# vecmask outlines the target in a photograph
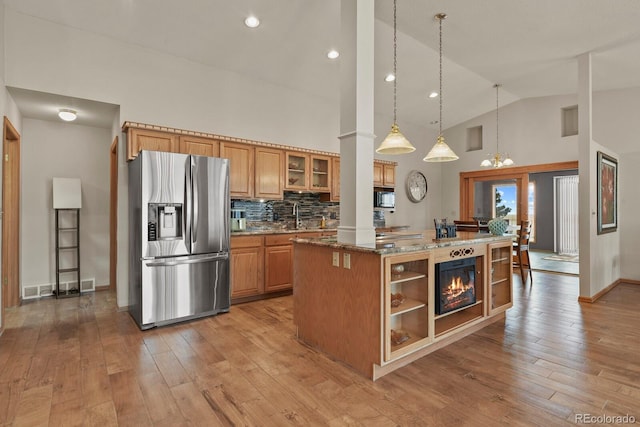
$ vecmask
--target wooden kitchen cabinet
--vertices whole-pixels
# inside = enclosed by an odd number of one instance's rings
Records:
[[[386,187],[395,187],[395,170],[396,166],[394,165],[388,164],[384,164],[383,167],[383,186]]]
[[[433,293],[429,285],[429,254],[422,252],[392,256],[384,258],[384,291],[385,323],[384,339],[385,361],[390,361],[423,346],[433,340],[433,330],[430,330],[432,311],[429,311],[430,297]]]
[[[198,137],[194,136],[182,135],[179,138],[179,152],[185,154],[215,157],[219,157],[220,153],[220,141],[210,138]]]
[[[489,300],[487,306],[489,316],[505,311],[513,305],[512,290],[512,276],[513,272],[512,261],[512,242],[508,241],[488,245],[488,255],[489,273],[488,294],[487,296]]]
[[[309,164],[310,162],[309,155],[303,153],[293,152],[286,152],[286,156],[285,160],[286,166],[286,178],[284,187],[288,190],[296,190],[303,191],[309,189]]]
[[[311,175],[309,180],[310,184],[309,190],[316,192],[331,192],[331,158],[327,156],[313,155],[313,153],[310,157],[311,171]]]
[[[264,291],[264,259],[263,236],[236,236],[231,238],[231,258],[230,262],[231,282],[231,299],[250,297],[262,294]]]
[[[374,162],[373,175],[374,179],[374,187],[395,187],[395,165],[378,162]]]
[[[374,162],[373,171],[373,182],[374,186],[378,186],[379,187],[383,186],[383,175],[384,177],[383,169],[383,165],[382,163]]]
[[[179,152],[179,139],[178,135],[166,132],[145,129],[133,128],[129,128],[127,134],[127,148],[128,160],[131,160],[137,157],[138,153],[142,150],[156,151],[173,152]]]
[[[331,186],[331,193],[330,200],[338,202],[340,201],[340,157],[332,157],[332,164],[331,171],[332,175]]]
[[[263,147],[255,147],[255,180],[254,197],[268,199],[272,200],[277,199],[283,199],[284,163],[284,153],[282,150]]]
[[[252,198],[254,194],[254,171],[255,151],[253,146],[246,144],[227,142],[225,141],[220,143],[220,157],[230,159],[230,194],[231,198]]]
[[[265,292],[272,292],[293,289],[293,247],[291,239],[301,236],[306,236],[308,233],[302,234],[277,234],[265,236],[265,284],[264,288]]]

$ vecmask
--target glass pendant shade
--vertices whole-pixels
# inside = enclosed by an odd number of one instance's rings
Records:
[[[404,154],[414,152],[415,148],[400,131],[396,123],[391,126],[391,130],[381,144],[376,150],[377,153],[382,154]]]
[[[427,162],[444,162],[453,161],[459,159],[459,158],[451,149],[445,142],[443,136],[439,136],[436,143],[429,152],[423,160]]]

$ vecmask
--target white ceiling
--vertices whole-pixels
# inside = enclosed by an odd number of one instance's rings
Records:
[[[430,122],[438,119],[438,101],[426,99],[427,93],[438,88],[438,23],[432,17],[442,11],[449,16],[443,23],[444,53],[444,126],[448,127],[495,109],[495,82],[503,84],[500,97],[502,105],[524,98],[576,92],[577,78],[576,56],[586,52],[593,52],[593,86],[595,91],[640,86],[640,1],[636,0],[398,0],[398,121],[438,128]],[[339,61],[328,61],[325,52],[340,45],[340,0],[334,0],[134,0],[4,0],[5,5],[23,13],[228,70],[318,96],[339,100]],[[392,70],[392,0],[375,0],[376,12],[375,100],[377,113],[390,115],[392,111],[392,85],[384,82],[384,76]],[[261,19],[261,26],[251,31],[242,23],[250,12]],[[16,100],[22,111],[25,100],[20,96]]]

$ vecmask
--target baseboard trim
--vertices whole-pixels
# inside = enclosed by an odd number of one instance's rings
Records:
[[[614,282],[594,295],[590,297],[579,296],[578,299],[579,302],[593,303],[616,287],[618,285],[623,283],[627,284],[640,285],[640,280],[623,279],[619,279]]]

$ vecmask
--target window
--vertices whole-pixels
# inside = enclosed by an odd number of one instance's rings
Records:
[[[528,218],[531,223],[530,244],[535,242],[536,229],[535,210],[536,189],[536,185],[535,181],[530,181],[528,187]]]
[[[517,188],[516,184],[497,184],[492,186],[493,188],[492,195],[493,193],[493,204],[492,215],[494,218],[503,217],[508,220],[510,225],[514,225],[517,224]]]

